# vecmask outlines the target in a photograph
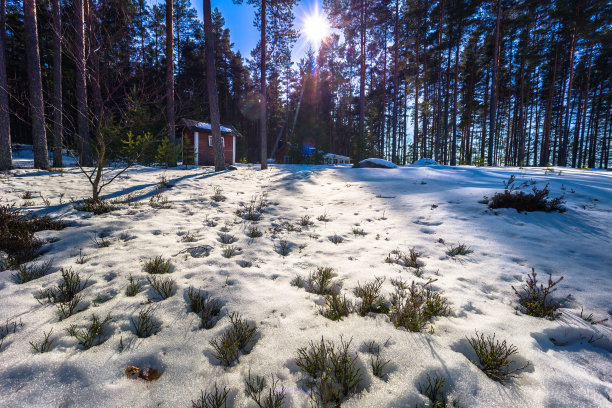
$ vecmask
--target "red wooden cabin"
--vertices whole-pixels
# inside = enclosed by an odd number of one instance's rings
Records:
[[[182,133],[184,151],[183,152],[184,157],[190,157],[186,153],[186,148],[194,148],[194,160],[197,165],[210,166],[214,165],[214,155],[213,146],[211,124],[188,119],[183,119],[178,123],[182,129]],[[235,164],[236,150],[236,136],[232,129],[221,126],[221,131],[225,163],[231,165]]]

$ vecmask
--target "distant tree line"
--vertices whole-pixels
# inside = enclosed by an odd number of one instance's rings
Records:
[[[296,67],[291,61],[291,48],[298,36],[292,9],[298,0],[246,0],[257,9],[254,23],[262,37],[248,60],[234,49],[222,15],[216,9],[211,14],[220,123],[233,126],[241,135],[237,157],[254,163],[273,156],[284,141],[296,147],[312,142],[317,148],[359,159],[375,155],[404,165],[427,156],[446,164],[596,167],[609,168],[611,146],[612,6],[605,0],[486,0],[324,0],[324,7],[335,30],[316,51],[310,50]],[[175,123],[182,117],[210,121],[204,25],[189,0],[169,0],[155,4],[142,0],[0,0],[0,168],[10,167],[10,141],[33,143],[38,154],[46,145],[55,152],[64,145],[75,149],[84,165],[98,148],[98,136],[112,135],[107,156],[112,157],[118,145],[131,135],[151,134],[155,143],[174,142]],[[172,34],[171,49],[166,44],[169,29]],[[50,165],[40,158],[37,168]]]

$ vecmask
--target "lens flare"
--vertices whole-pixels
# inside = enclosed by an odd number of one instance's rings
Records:
[[[305,17],[301,31],[313,47],[318,47],[323,40],[330,35],[331,30],[329,23],[325,14],[318,10],[314,10],[311,14]]]

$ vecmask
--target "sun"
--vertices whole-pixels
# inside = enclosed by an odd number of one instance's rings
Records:
[[[314,10],[310,15],[306,16],[303,22],[303,26],[302,31],[306,38],[314,47],[318,47],[322,41],[330,35],[331,29],[326,15],[318,10]]]

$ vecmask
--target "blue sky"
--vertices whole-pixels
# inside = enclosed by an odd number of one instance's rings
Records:
[[[230,31],[231,39],[234,44],[234,48],[240,51],[245,58],[250,58],[250,52],[256,46],[259,36],[259,32],[253,25],[255,9],[244,1],[242,5],[235,5],[232,0],[211,0],[212,9],[218,8],[224,17],[226,22],[226,26]],[[315,8],[322,9],[322,0],[301,0],[294,11],[296,18],[295,22],[299,29],[300,23],[308,13],[311,13]],[[296,63],[303,56],[308,46],[303,38],[298,41],[294,49],[292,58]],[[192,4],[198,11],[199,18],[202,18],[202,0],[192,0]]]

